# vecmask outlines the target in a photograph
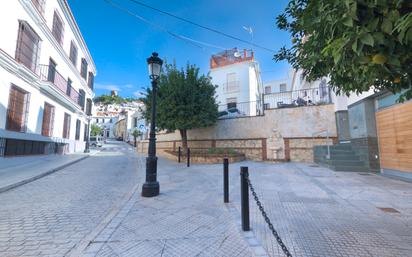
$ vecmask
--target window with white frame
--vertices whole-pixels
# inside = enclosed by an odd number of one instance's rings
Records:
[[[285,83],[281,83],[279,87],[279,91],[282,92],[286,92],[287,90],[287,84]]]

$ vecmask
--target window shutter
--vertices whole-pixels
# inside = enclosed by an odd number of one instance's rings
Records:
[[[79,105],[80,105],[82,110],[84,111],[85,110],[84,105],[85,107],[85,91],[81,89],[79,89]]]
[[[7,113],[6,129],[14,131],[22,132],[26,131],[27,120],[30,102],[29,93],[13,85],[12,85],[10,89],[9,97],[9,101]]]
[[[70,122],[71,116],[69,114],[65,113],[64,119],[63,130],[63,138],[67,138],[67,140],[70,136]]]
[[[80,129],[81,123],[79,119],[77,119],[76,122],[76,130],[75,139],[78,140],[80,139]]]
[[[84,59],[86,58],[82,58],[81,61],[81,75],[86,81],[87,79],[87,67],[88,65],[86,60]]]
[[[16,60],[34,72],[36,72],[37,65],[38,59],[38,55],[40,43],[40,39],[38,35],[34,31],[27,22],[23,21],[19,21],[19,29],[17,41],[16,52],[16,57],[15,55]]]
[[[55,11],[53,20],[52,33],[53,35],[60,45],[64,44],[63,43],[63,33],[64,35],[63,26],[63,22],[57,12],[56,13]]]
[[[87,99],[86,114],[86,115],[91,116],[92,108],[92,101],[89,97],[89,99]]]
[[[71,87],[72,82],[69,78],[67,81],[66,95],[70,97],[71,93],[72,85]]]
[[[77,64],[78,50],[74,42],[75,41],[71,41],[70,49],[70,53],[69,58],[75,67]]]
[[[54,124],[54,106],[51,105],[47,103],[45,103],[43,116],[42,131],[42,135],[45,136],[52,136],[53,132]]]
[[[88,85],[91,90],[93,90],[94,86],[94,74],[91,72],[89,72],[89,76]]]

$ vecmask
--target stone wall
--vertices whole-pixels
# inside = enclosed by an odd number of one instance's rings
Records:
[[[327,145],[327,144],[331,145],[336,143],[337,137],[332,138],[318,137],[312,138],[285,138],[285,144],[288,146],[285,151],[286,157],[284,158],[297,162],[313,162],[313,147],[317,145]]]
[[[247,159],[255,160],[259,161],[267,159],[266,152],[266,139],[262,138],[247,138],[245,139],[233,139],[193,140],[188,140],[188,147],[193,151],[206,151],[211,148],[217,148],[232,149],[237,152],[244,154]],[[168,153],[165,153],[166,150],[173,151],[177,151],[182,145],[180,140],[162,141],[158,140],[156,146],[158,155],[167,157]],[[147,153],[149,143],[146,139],[145,141],[139,141],[137,144],[137,151],[143,153]]]
[[[312,161],[313,157],[311,145],[331,143],[332,139],[327,142],[321,138],[315,139],[312,138],[313,134],[322,131],[328,131],[330,138],[337,138],[334,104],[327,105],[311,106],[292,108],[284,108],[269,110],[265,110],[265,116],[250,117],[246,117],[231,119],[219,120],[216,125],[206,128],[188,130],[189,148],[209,148],[213,147],[224,148],[231,148],[241,153],[244,153],[247,159],[258,160],[289,161]],[[177,131],[173,133],[158,133],[157,138],[158,152],[162,152],[162,148],[172,149],[180,146],[180,133]],[[143,142],[144,149],[147,143]]]

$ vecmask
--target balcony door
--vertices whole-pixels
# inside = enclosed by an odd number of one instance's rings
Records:
[[[56,68],[57,65],[50,57],[49,62],[48,77],[48,81],[52,82],[53,83],[55,82]]]

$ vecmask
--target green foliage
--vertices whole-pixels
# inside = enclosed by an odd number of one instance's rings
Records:
[[[95,97],[94,100],[95,103],[101,103],[106,105],[109,104],[119,104],[124,103],[137,101],[138,99],[130,97],[124,98],[120,96],[104,95],[100,95],[102,96]]]
[[[232,154],[236,154],[236,151],[234,149],[228,148],[229,149],[223,148],[209,148],[208,150],[208,154],[225,154],[223,153]]]
[[[91,136],[96,136],[101,135],[102,131],[103,132],[102,128],[98,126],[95,124],[91,124],[91,130],[90,132]]]
[[[204,75],[199,75],[199,69],[194,65],[187,64],[186,69],[177,69],[175,64],[165,64],[164,71],[159,80],[157,95],[157,113],[156,128],[163,130],[171,131],[180,130],[182,137],[183,147],[187,149],[187,136],[186,131],[195,128],[207,127],[213,125],[217,121],[218,113],[218,107],[215,100],[215,91],[216,87],[211,82],[211,77]],[[146,97],[140,99],[145,105],[144,117],[150,122],[151,104],[151,99],[152,93],[151,89],[147,89]]]
[[[133,128],[132,134],[135,139],[143,134],[142,133],[142,132],[136,128],[134,130]]]
[[[289,61],[295,69],[304,69],[304,74],[309,81],[329,76],[331,86],[339,93],[361,93],[369,90],[372,86],[377,91],[386,89],[394,93],[402,92],[398,100],[412,99],[412,2],[407,0],[395,0],[391,1],[383,0],[311,0],[290,0],[285,12],[277,17],[277,26],[281,29],[288,31],[293,38],[291,48],[284,47],[274,56],[276,61],[285,60]]]

